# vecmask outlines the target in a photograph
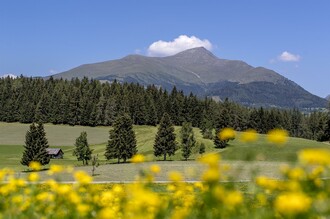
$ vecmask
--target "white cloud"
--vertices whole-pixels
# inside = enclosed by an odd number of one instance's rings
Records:
[[[296,55],[288,52],[286,51],[285,51],[280,55],[279,54],[278,59],[279,61],[288,62],[299,62],[301,58],[300,55]]]
[[[0,77],[1,78],[7,78],[9,75],[9,77],[14,79],[18,77],[19,76],[17,76],[13,74],[5,74],[1,76]]]
[[[164,41],[160,40],[151,44],[148,48],[148,55],[151,56],[166,56],[173,55],[182,51],[192,48],[199,47],[203,47],[209,50],[212,50],[212,45],[209,40],[205,39],[202,40],[194,36],[180,35],[180,36],[172,41]]]

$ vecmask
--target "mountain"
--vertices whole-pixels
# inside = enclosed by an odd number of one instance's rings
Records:
[[[5,78],[9,77],[14,79],[18,77],[17,76],[13,74],[5,74],[1,76],[0,77],[1,78]]]
[[[185,93],[192,92],[201,96],[211,96],[218,99],[228,98],[246,105],[253,106],[264,106],[309,108],[316,107],[325,107],[327,101],[308,92],[295,83],[282,76],[274,71],[261,67],[253,67],[242,61],[221,59],[217,57],[209,51],[202,47],[185,50],[175,55],[166,57],[148,57],[140,55],[129,55],[121,59],[90,64],[85,64],[67,71],[52,76],[55,78],[62,78],[66,79],[87,77],[105,81],[112,81],[115,79],[119,81],[139,83],[143,85],[155,84],[169,90],[175,85],[178,89],[182,89]]]

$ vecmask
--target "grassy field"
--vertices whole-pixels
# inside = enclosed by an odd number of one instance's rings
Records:
[[[147,126],[135,126],[134,128],[136,135],[139,154],[140,153],[144,154],[149,162],[145,164],[138,166],[130,164],[110,164],[116,161],[106,161],[103,155],[108,137],[108,133],[111,127],[90,127],[76,126],[56,125],[46,124],[45,128],[50,147],[61,148],[64,152],[64,159],[50,161],[52,164],[71,165],[78,169],[82,169],[91,172],[91,166],[86,167],[81,165],[72,154],[75,140],[82,131],[86,131],[88,135],[88,140],[92,149],[94,154],[98,154],[101,166],[98,166],[96,180],[111,180],[118,181],[133,180],[135,176],[141,168],[144,169],[151,164],[156,163],[161,166],[163,174],[159,176],[156,180],[166,180],[168,171],[177,170],[184,173],[186,180],[196,180],[204,167],[193,160],[200,156],[196,146],[189,161],[182,161],[181,150],[177,151],[176,155],[169,158],[171,161],[164,162],[153,156],[153,148],[154,138],[157,131],[157,127]],[[215,149],[212,140],[203,139],[199,129],[194,128],[195,138],[199,144],[203,142],[206,146],[206,152],[220,152],[224,163],[231,166],[231,170],[227,174],[234,180],[246,180],[250,179],[253,172],[257,171],[262,174],[277,177],[279,166],[285,163],[296,161],[296,152],[304,148],[323,147],[330,147],[328,144],[297,138],[291,138],[283,147],[279,147],[267,142],[265,135],[259,135],[258,141],[251,143],[244,143],[239,140],[239,132],[237,139],[229,142],[229,146],[225,149]],[[8,167],[19,172],[28,169],[20,164],[26,132],[29,128],[29,124],[9,123],[0,123],[0,168]],[[175,127],[178,143],[180,127]],[[71,178],[64,176],[63,180],[71,180]]]

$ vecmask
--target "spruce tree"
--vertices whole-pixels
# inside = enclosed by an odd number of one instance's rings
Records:
[[[184,122],[182,126],[180,134],[181,134],[181,138],[182,154],[183,158],[187,161],[191,154],[192,148],[195,146],[196,142],[193,131],[192,126],[192,124],[187,122]]]
[[[166,113],[165,112],[161,120],[155,140],[154,147],[154,155],[157,157],[162,155],[165,161],[168,154],[169,156],[174,155],[177,148],[177,146],[175,140],[174,128],[171,121],[170,116]]]
[[[21,163],[22,165],[29,166],[30,162],[34,161],[38,162],[42,165],[47,165],[50,161],[50,157],[48,154],[46,149],[49,147],[48,142],[46,138],[46,134],[42,123],[40,123],[37,125],[34,123],[32,123],[29,130],[28,130],[26,134],[26,138],[24,147],[25,149],[22,156]]]
[[[106,149],[105,156],[107,160],[112,159],[118,159],[118,164],[122,158],[124,163],[126,160],[130,158],[137,153],[137,149],[136,140],[135,134],[133,130],[133,126],[131,118],[126,114],[117,117],[115,121],[113,126],[113,130],[110,130],[109,135],[109,140]]]
[[[82,161],[83,163],[83,165],[88,165],[88,161],[91,160],[92,156],[92,151],[89,147],[89,145],[87,139],[87,133],[85,132],[81,132],[80,136],[76,139],[75,146],[75,148],[72,154],[76,156],[78,161]]]

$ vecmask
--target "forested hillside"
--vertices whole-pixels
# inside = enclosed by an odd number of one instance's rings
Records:
[[[145,87],[138,84],[119,83],[115,81],[111,83],[102,83],[96,80],[90,80],[86,78],[67,80],[51,78],[47,80],[39,78],[35,79],[22,77],[15,79],[7,77],[0,80],[0,121],[30,123],[35,121],[45,123],[79,125],[94,126],[102,125],[111,126],[118,115],[124,112],[130,115],[134,124],[139,125],[157,125],[165,112],[169,114],[175,125],[181,125],[186,121],[191,122],[194,127],[199,127],[207,137],[213,128],[232,127],[237,130],[255,129],[260,133],[265,133],[269,130],[277,127],[287,129],[291,136],[301,137],[318,140],[329,140],[329,117],[327,113],[315,112],[308,115],[304,115],[296,109],[284,110],[273,108],[266,109],[262,108],[247,108],[227,100],[221,103],[208,98],[200,99],[193,94],[186,96],[174,87],[170,92],[152,85]]]

